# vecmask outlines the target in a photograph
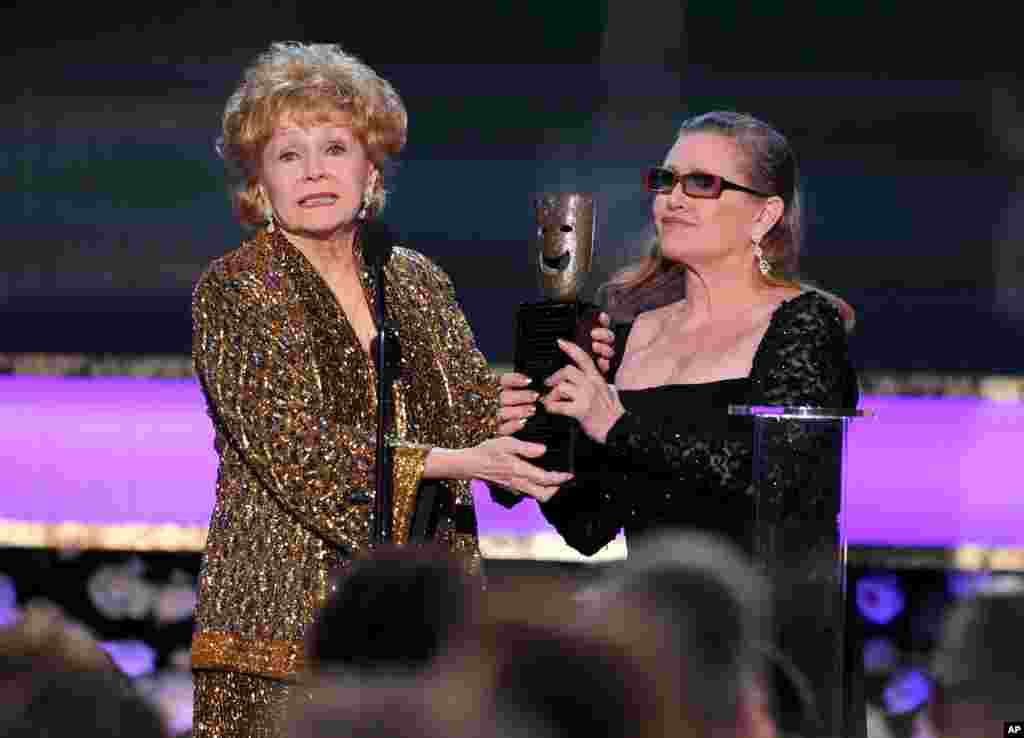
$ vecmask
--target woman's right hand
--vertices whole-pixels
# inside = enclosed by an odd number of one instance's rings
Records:
[[[473,477],[496,484],[509,490],[530,496],[544,503],[557,492],[560,485],[572,479],[573,474],[565,472],[547,471],[531,463],[527,459],[540,458],[546,451],[545,445],[523,441],[509,437],[498,437],[483,442],[477,446],[465,450],[469,456]]]
[[[459,449],[434,448],[427,454],[423,478],[478,479],[493,483],[514,492],[527,495],[544,502],[551,498],[558,490],[560,485],[572,478],[572,473],[547,471],[531,463],[526,459],[537,458],[543,455],[546,449],[542,444],[532,443],[506,436],[489,439],[474,447]]]
[[[536,403],[539,398],[539,393],[533,390],[525,389],[530,383],[529,377],[513,372],[509,372],[501,375],[500,380],[501,385],[498,436],[508,436],[522,429],[529,417],[536,413]]]

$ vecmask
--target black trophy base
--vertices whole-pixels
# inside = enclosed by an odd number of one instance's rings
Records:
[[[544,380],[572,361],[557,345],[557,338],[575,342],[592,357],[590,332],[598,325],[599,307],[588,302],[547,302],[521,304],[517,313],[514,368],[516,372],[531,377],[531,387],[543,395],[546,390]],[[547,448],[546,454],[533,462],[546,470],[574,472],[573,458],[580,429],[576,419],[547,413],[538,401],[536,413],[515,436],[521,440],[544,444]]]

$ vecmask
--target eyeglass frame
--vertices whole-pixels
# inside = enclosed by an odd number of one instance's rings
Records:
[[[701,170],[680,174],[671,168],[656,166],[646,170],[644,178],[645,188],[650,192],[657,194],[671,194],[677,186],[682,185],[684,194],[690,197],[701,199],[719,199],[724,190],[735,190],[765,198],[774,197],[775,195],[764,193],[731,181],[719,175]],[[693,194],[687,191],[684,179],[693,175],[701,175],[713,177],[719,183],[713,195],[697,194]],[[654,189],[649,185],[651,176],[655,172],[667,172],[671,174],[673,179],[671,187],[667,189]]]

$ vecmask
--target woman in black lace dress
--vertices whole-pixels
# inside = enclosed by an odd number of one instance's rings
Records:
[[[801,230],[801,195],[797,166],[788,142],[777,130],[748,115],[714,111],[686,121],[661,166],[649,170],[646,187],[654,193],[653,216],[657,237],[650,255],[606,285],[610,311],[622,324],[616,331],[620,361],[606,380],[585,354],[570,344],[562,346],[574,363],[549,378],[542,402],[547,411],[577,418],[589,439],[577,460],[576,477],[540,500],[543,513],[573,547],[589,556],[624,530],[628,538],[663,526],[696,527],[724,534],[749,550],[753,516],[751,420],[728,415],[729,404],[855,407],[858,399],[857,379],[848,357],[846,331],[853,321],[853,311],[840,299],[799,283],[796,272]],[[532,410],[528,395],[509,374],[502,395],[502,432],[514,432]],[[513,502],[496,494],[499,503]]]

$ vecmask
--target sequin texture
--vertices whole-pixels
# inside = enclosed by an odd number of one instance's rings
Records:
[[[374,489],[376,403],[373,366],[329,287],[303,255],[281,233],[262,233],[213,263],[197,283],[193,299],[193,358],[213,425],[219,462],[216,496],[200,577],[192,667],[287,679],[302,669],[298,658],[306,630],[328,595],[330,574],[367,547]],[[499,384],[476,345],[447,275],[425,257],[407,248],[396,247],[386,269],[387,317],[398,325],[402,344],[401,388],[396,393],[396,414],[401,422],[392,443],[399,458],[394,481],[396,496],[419,483],[427,447],[469,447],[495,434]],[[459,504],[472,504],[467,482],[447,482]],[[365,268],[360,275],[368,305],[374,306],[374,281]],[[437,534],[463,552],[467,543],[450,540],[451,520]]]
[[[304,687],[253,675],[229,672],[197,671],[194,675],[196,714],[192,732],[193,738],[276,738],[285,732],[284,727],[290,711],[297,702],[309,698],[309,691]]]

